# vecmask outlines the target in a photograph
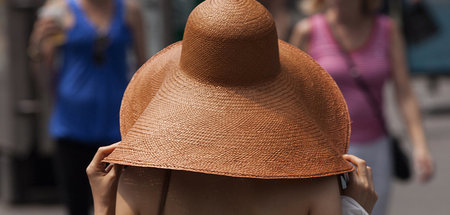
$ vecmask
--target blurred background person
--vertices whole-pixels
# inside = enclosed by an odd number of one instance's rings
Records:
[[[263,4],[271,13],[275,21],[277,29],[277,33],[279,38],[285,41],[289,39],[290,32],[294,23],[291,14],[289,10],[289,4],[293,2],[289,0],[259,0],[259,2]]]
[[[257,0],[262,4],[270,11],[274,19],[276,24],[278,37],[282,40],[288,41],[294,27],[296,23],[303,15],[296,10],[295,11],[296,0]]]
[[[50,133],[56,144],[56,166],[58,174],[64,193],[64,199],[69,213],[78,215],[89,214],[91,204],[89,184],[85,173],[85,169],[99,146],[108,145],[120,140],[119,123],[119,110],[122,97],[129,80],[130,67],[127,60],[127,50],[133,49],[137,68],[146,61],[142,18],[137,2],[122,0],[53,0],[46,3],[41,10],[30,39],[30,52],[33,62],[42,63],[35,75],[39,82],[46,88],[50,83],[55,85],[55,101],[50,122]]]
[[[392,167],[391,148],[382,114],[376,114],[383,111],[383,87],[388,80],[392,79],[395,87],[397,100],[406,123],[412,141],[414,163],[415,169],[422,181],[428,181],[433,173],[433,162],[421,123],[418,105],[410,87],[402,37],[398,28],[390,18],[377,14],[380,2],[375,0],[304,0],[301,7],[308,13],[319,13],[299,22],[296,26],[290,39],[291,43],[307,52],[334,78],[341,90],[347,102],[352,122],[352,132],[349,153],[354,154],[364,159],[373,167],[374,183],[379,199],[372,213],[376,215],[386,214],[386,210],[390,187]],[[367,91],[362,89],[355,76],[367,83]],[[368,97],[373,97],[374,102]]]

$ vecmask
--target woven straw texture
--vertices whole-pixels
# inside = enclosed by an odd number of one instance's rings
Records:
[[[272,18],[265,8],[254,0],[209,0],[199,5],[189,17],[183,41],[170,46],[156,55],[140,68],[131,81],[123,98],[120,117],[122,140],[118,147],[105,161],[119,164],[144,167],[152,167],[240,177],[269,179],[322,177],[351,171],[353,167],[340,157],[347,152],[350,132],[350,122],[346,103],[336,84],[326,72],[305,53],[277,39],[275,26]]]

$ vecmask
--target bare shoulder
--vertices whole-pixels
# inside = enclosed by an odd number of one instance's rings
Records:
[[[127,167],[121,175],[118,186],[116,205],[116,210],[117,214],[157,214],[161,194],[164,181],[165,171],[160,169],[135,167]]]
[[[323,177],[318,179],[308,187],[309,191],[311,204],[310,209],[310,215],[321,215],[334,214],[338,215],[341,214],[341,206],[339,185],[337,176],[331,176],[327,177]]]
[[[395,37],[403,35],[402,34],[398,24],[396,20],[386,15],[378,15],[376,16],[377,22],[381,23],[381,25],[386,31],[391,41],[396,39]]]
[[[399,53],[400,50],[400,53],[403,48],[404,50],[404,36],[402,30],[401,30],[399,25],[396,20],[392,19],[391,17],[380,15],[379,18],[383,20],[384,25],[387,29],[387,36],[390,50],[391,54],[391,57],[395,57],[395,55]]]
[[[305,19],[298,21],[294,27],[292,34],[290,38],[290,43],[297,47],[302,49],[306,51],[305,48],[307,47],[307,43],[310,35],[311,29],[310,17]]]

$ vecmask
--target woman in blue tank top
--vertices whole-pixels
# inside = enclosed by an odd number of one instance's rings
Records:
[[[70,214],[88,214],[90,205],[89,197],[90,193],[87,179],[85,175],[85,169],[96,150],[99,146],[111,144],[120,140],[119,121],[119,114],[121,99],[128,83],[129,71],[130,67],[127,62],[127,50],[134,49],[138,68],[146,60],[145,55],[141,14],[136,3],[125,0],[57,0],[48,2],[42,9],[31,38],[32,47],[39,52],[46,71],[52,71],[55,64],[53,59],[57,56],[59,65],[56,71],[55,103],[50,121],[50,133],[57,143],[57,158],[61,181],[65,189],[65,198]],[[49,78],[51,74],[39,74],[38,77]]]

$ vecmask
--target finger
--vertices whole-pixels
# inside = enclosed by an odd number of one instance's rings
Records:
[[[62,29],[56,26],[47,26],[43,31],[45,32],[42,34],[48,35],[52,35],[57,33],[61,33],[62,31]]]
[[[429,160],[424,160],[426,161],[422,161],[420,168],[420,176],[421,182],[425,182],[429,181],[432,177],[434,172],[434,168],[432,162]]]
[[[47,36],[62,32],[62,28],[59,26],[53,23],[49,23],[45,25],[44,25],[41,30],[45,37],[46,36]]]
[[[349,154],[345,154],[344,153],[343,158],[346,160],[350,162],[355,165],[357,165],[359,162],[364,161],[362,159],[354,155]]]
[[[55,19],[49,18],[42,18],[38,20],[38,23],[44,25],[58,25],[57,21],[53,20]]]
[[[414,158],[414,168],[416,172],[419,177],[419,181],[421,182],[425,182],[426,174],[426,167],[424,159],[420,156],[417,156],[417,154]]]
[[[367,166],[367,180],[370,187],[374,187],[373,181],[373,177],[372,168],[369,166]]]
[[[94,157],[89,166],[98,166],[100,165],[102,160],[114,151],[115,148],[117,147],[118,143],[116,143],[111,145],[102,147],[99,148],[94,156]]]
[[[417,160],[416,166],[416,170],[418,174],[419,178],[420,181],[423,182],[424,182],[425,178],[425,174],[427,173],[425,173],[426,169],[425,171],[425,165],[424,167],[421,160]]]
[[[350,186],[349,187],[356,183],[356,178],[355,180],[356,174],[355,176],[355,171],[351,172],[349,174],[349,182],[348,182]]]
[[[46,30],[52,28],[59,28],[60,30],[60,27],[55,21],[46,19],[47,20],[41,20],[36,23],[35,27],[39,28],[40,29]]]
[[[356,156],[352,155],[351,155],[345,154],[347,155],[343,155],[343,158],[350,162],[357,167],[356,173],[357,175],[361,175],[364,177],[366,177],[367,173],[367,168],[366,161]]]
[[[62,32],[63,30],[57,23],[52,20],[51,21],[47,20],[40,20],[34,25],[33,35],[32,35],[35,41],[40,41],[43,39],[48,37]]]
[[[41,26],[46,25],[49,21],[50,23],[51,19],[39,18],[41,19],[38,19],[35,23],[36,28],[37,26]]]
[[[349,162],[354,166],[356,167],[356,165],[353,160],[356,160],[357,157],[353,155],[347,154],[345,154],[344,153],[343,158]],[[351,184],[356,182],[356,181],[355,177],[357,177],[356,169],[355,167],[354,171],[350,172],[349,175],[349,183]]]
[[[114,165],[115,164],[110,164],[107,166],[106,167],[104,171],[105,173],[109,173],[113,167]]]

